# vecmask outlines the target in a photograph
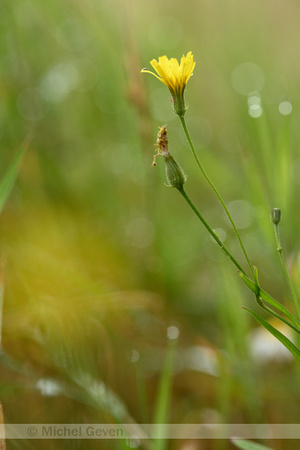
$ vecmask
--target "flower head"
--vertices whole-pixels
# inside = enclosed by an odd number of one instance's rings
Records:
[[[173,98],[174,104],[174,109],[177,114],[183,116],[186,110],[184,99],[184,91],[187,83],[193,73],[195,66],[194,58],[191,50],[186,56],[182,56],[180,64],[177,59],[173,58],[169,59],[165,56],[159,57],[157,62],[154,58],[150,63],[157,73],[157,74],[146,69],[141,70],[142,73],[150,73],[153,75],[166,85],[169,89]]]

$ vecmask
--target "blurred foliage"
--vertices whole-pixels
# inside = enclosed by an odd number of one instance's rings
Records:
[[[1,218],[1,255],[4,289],[3,324],[3,348],[0,389],[6,423],[98,423],[124,419],[151,424],[167,346],[167,327],[176,326],[180,333],[175,361],[170,416],[171,423],[224,422],[296,423],[299,416],[299,367],[240,307],[255,307],[253,299],[227,260],[174,190],[165,188],[163,161],[154,170],[151,166],[158,126],[168,123],[170,149],[189,177],[185,187],[204,215],[239,260],[243,261],[234,235],[220,207],[198,171],[170,103],[168,90],[153,78],[139,75],[140,68],[149,66],[150,60],[164,54],[178,58],[192,49],[197,64],[185,96],[190,105],[185,118],[204,166],[218,187],[236,221],[253,264],[258,267],[261,286],[292,309],[291,300],[281,272],[269,213],[272,207],[282,208],[282,241],[291,276],[299,293],[299,157],[299,4],[294,1],[231,1],[141,2],[125,0],[54,0],[13,2],[5,0],[0,5],[0,106],[1,178],[25,139],[31,139],[12,195]],[[47,448],[113,448],[105,441],[48,441]],[[233,448],[229,442],[205,441],[184,443],[170,440],[168,448],[215,449]],[[7,448],[45,448],[43,441],[7,442]],[[273,449],[293,449],[293,441],[268,441]],[[126,448],[115,440],[114,449]]]

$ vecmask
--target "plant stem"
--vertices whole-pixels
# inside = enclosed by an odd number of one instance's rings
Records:
[[[299,300],[296,293],[293,285],[286,267],[285,261],[283,255],[283,250],[281,246],[279,230],[279,226],[278,224],[274,224],[276,242],[277,246],[277,250],[279,255],[282,268],[290,289],[296,308],[299,319],[300,317],[300,305]]]
[[[215,232],[206,221],[192,201],[183,188],[182,186],[179,190],[179,191],[183,196],[187,202],[191,207],[211,235],[221,248],[224,252],[241,272],[246,275],[245,271],[244,270],[223,243]]]
[[[188,203],[201,221],[211,235],[221,248],[226,255],[243,274],[247,276],[245,272],[237,261],[223,243],[219,238],[215,231],[214,231],[206,221],[192,201],[188,195],[183,188],[178,189]],[[260,307],[278,319],[285,323],[299,333],[300,333],[300,330],[298,321],[292,317],[288,317],[293,321],[294,324],[290,323],[276,312],[263,303],[263,301],[260,297],[260,288],[256,279],[256,284],[259,291],[255,294],[256,300]],[[296,298],[296,307],[297,305],[297,298],[295,293],[294,301]],[[291,281],[290,284],[292,286]]]
[[[254,272],[253,268],[251,264],[245,248],[243,244],[239,233],[229,211],[224,201],[219,192],[210,178],[204,169],[198,156],[196,152],[192,141],[185,121],[184,116],[179,116],[184,132],[191,148],[193,154],[196,160],[198,166],[206,180],[218,198],[231,224],[234,230],[246,260],[253,276],[254,276]]]

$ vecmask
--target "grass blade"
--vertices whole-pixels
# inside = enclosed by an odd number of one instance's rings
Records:
[[[255,284],[251,279],[241,272],[239,272],[239,274],[245,283],[254,294],[257,295],[264,301],[275,308],[287,317],[295,324],[299,332],[299,323],[291,313],[280,303],[272,297],[266,292]]]
[[[287,348],[300,362],[300,351],[288,338],[275,328],[269,323],[260,316],[253,311],[247,308],[243,308],[246,310],[268,331]]]
[[[0,214],[1,214],[8,198],[14,185],[22,158],[27,147],[23,145],[22,146],[17,153],[15,157],[8,168],[4,176],[1,181],[0,186]]]
[[[272,450],[271,448],[251,441],[240,439],[232,439],[232,443],[238,448],[242,450]]]
[[[176,341],[170,340],[168,343],[167,351],[165,361],[162,372],[160,382],[157,400],[156,408],[154,416],[155,431],[154,435],[155,435],[157,439],[156,444],[156,450],[165,450],[167,446],[166,442],[165,433],[165,425],[168,420],[168,415],[170,406],[171,390],[173,376],[173,372],[174,360],[176,353]]]

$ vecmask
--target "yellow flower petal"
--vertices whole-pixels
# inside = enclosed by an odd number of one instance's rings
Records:
[[[173,94],[182,93],[186,85],[192,74],[195,67],[194,57],[191,51],[185,56],[183,55],[181,59],[180,66],[177,59],[173,58],[169,59],[166,55],[159,57],[157,62],[154,58],[150,63],[158,75],[148,70],[142,70],[142,72],[147,72],[152,74],[155,76],[167,86]]]
[[[194,58],[191,51],[185,56],[183,55],[179,64],[178,60],[174,58],[169,59],[166,55],[159,57],[158,61],[154,59],[150,61],[151,64],[156,73],[152,72],[147,69],[143,69],[141,72],[151,73],[168,87],[172,95],[174,103],[174,109],[177,114],[182,115],[186,109],[185,107],[183,94],[186,85],[193,73],[195,66]]]
[[[149,73],[153,75],[158,79],[163,82],[163,83],[167,85],[163,79],[154,73],[152,72],[147,69],[143,69],[139,72],[142,73]]]

